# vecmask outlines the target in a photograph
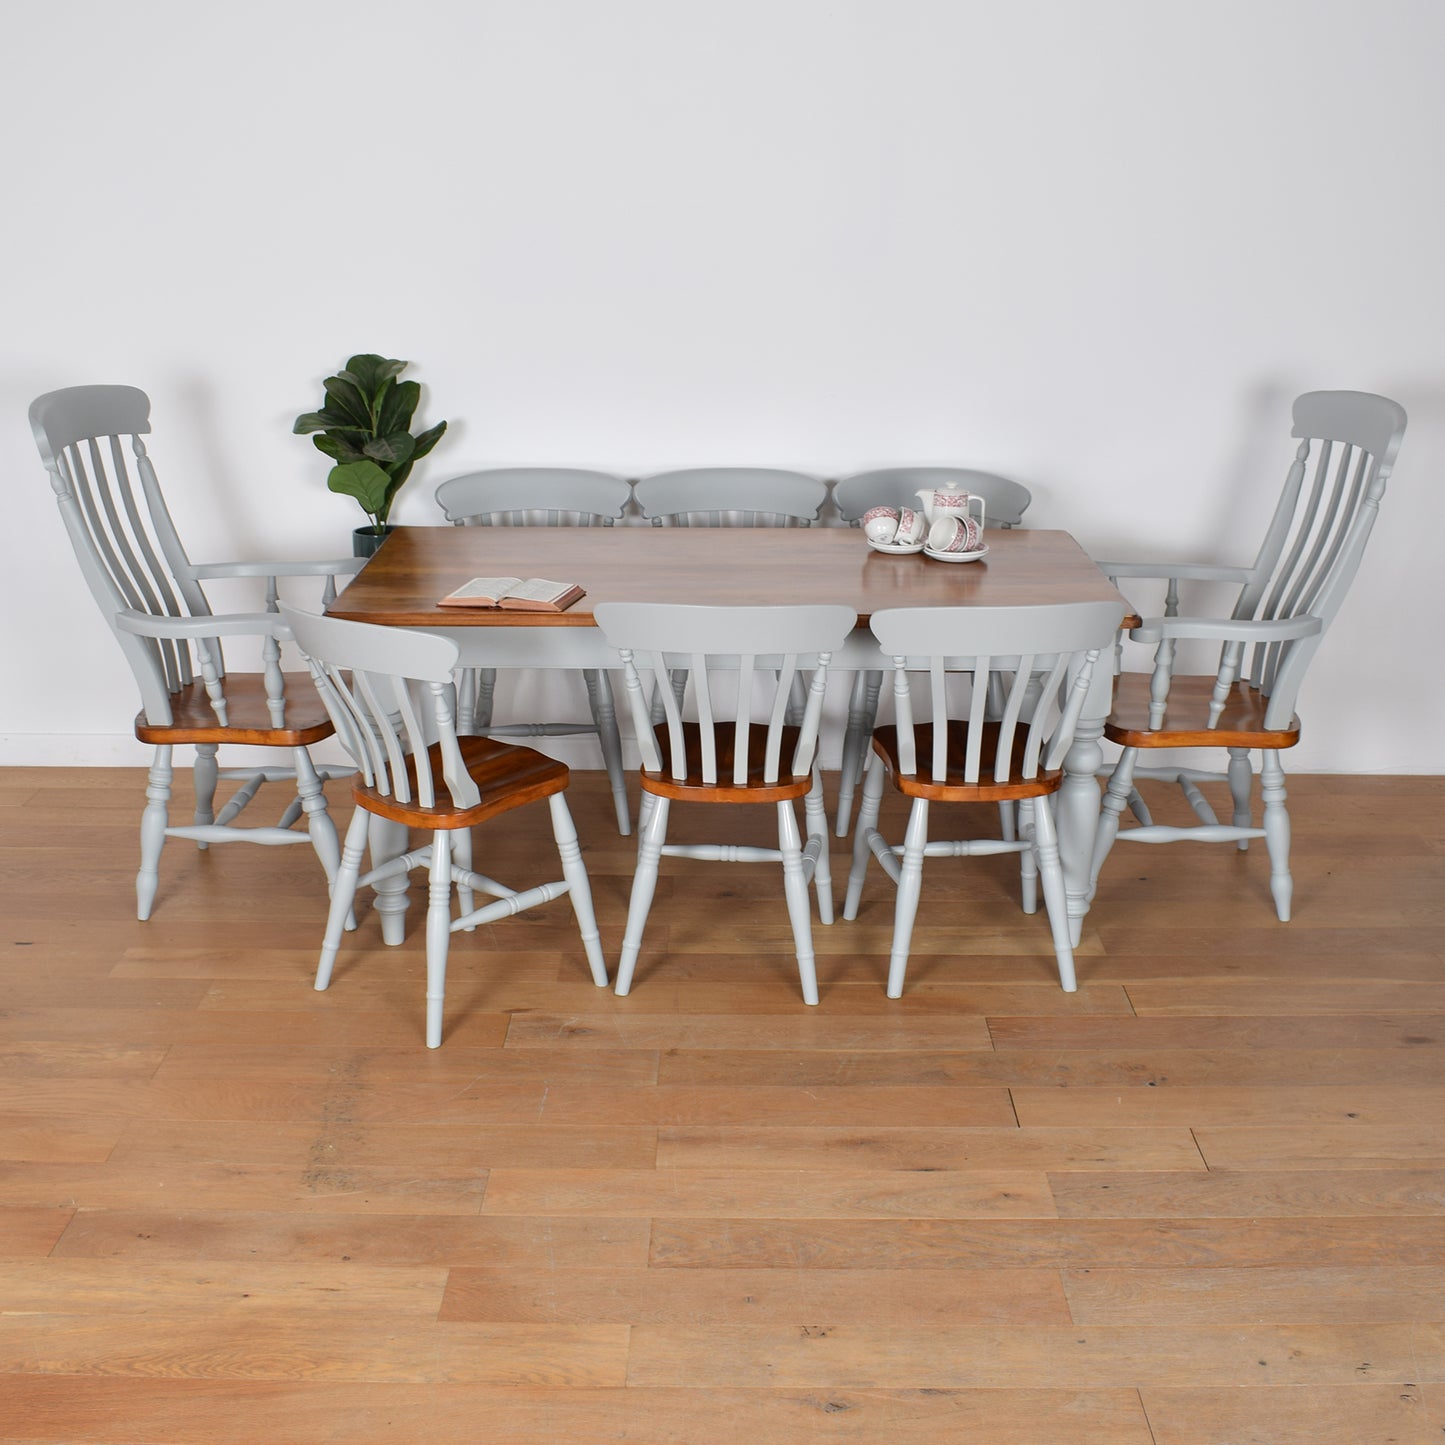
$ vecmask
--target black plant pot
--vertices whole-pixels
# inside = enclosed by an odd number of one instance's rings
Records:
[[[353,530],[353,557],[372,557],[378,549],[395,528],[388,524],[379,534],[371,527],[363,527]]]

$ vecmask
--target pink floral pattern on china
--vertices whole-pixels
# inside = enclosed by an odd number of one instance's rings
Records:
[[[896,536],[896,541],[900,544],[914,544],[921,543],[927,530],[927,525],[923,514],[904,507],[900,512]]]
[[[881,517],[891,519],[896,522],[899,514],[896,508],[886,505],[877,505],[870,508],[862,514],[860,521],[862,526],[866,528],[869,522]]]
[[[965,491],[954,491],[939,489],[933,492],[933,501],[936,508],[955,510],[967,510],[971,501],[971,494]]]

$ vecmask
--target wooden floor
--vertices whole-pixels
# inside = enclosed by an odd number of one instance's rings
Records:
[[[1443,1440],[1445,1404],[1445,779],[1294,778],[1296,921],[1275,922],[1260,849],[1118,846],[1085,929],[1076,996],[1057,988],[1044,920],[1019,913],[1013,864],[1001,858],[930,864],[905,998],[883,996],[890,904],[875,867],[859,922],[817,929],[821,1006],[801,1005],[779,879],[770,866],[666,862],[634,994],[622,1000],[590,984],[565,902],[454,940],[444,1046],[424,1049],[419,902],[407,945],[386,950],[369,909],[346,942],[329,992],[310,988],[325,910],[319,867],[309,850],[168,845],[154,919],[132,917],[141,774],[132,771],[0,770],[0,1434],[6,1442],[627,1442],[774,1445],[821,1440],[1018,1445],[1410,1445]],[[616,836],[600,774],[575,774],[572,794],[611,965],[620,944],[633,847]],[[478,865],[518,883],[554,876],[543,811],[479,836]]]

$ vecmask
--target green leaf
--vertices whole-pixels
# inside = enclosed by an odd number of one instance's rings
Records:
[[[362,449],[365,455],[375,460],[387,469],[390,475],[395,475],[395,466],[411,459],[414,449],[414,442],[409,433],[403,431],[392,435],[374,438],[368,441]]]
[[[344,374],[326,378],[323,384],[330,405],[326,408],[347,424],[372,429],[372,418],[368,400],[356,383]]]
[[[411,420],[420,398],[420,385],[413,380],[395,384],[387,393],[380,411],[377,427],[378,434],[386,435],[410,430]]]
[[[328,476],[327,485],[333,492],[353,496],[365,511],[384,523],[391,477],[375,462],[368,459],[334,466]]]
[[[399,375],[409,363],[397,360],[384,358],[376,354],[360,354],[349,358],[342,375],[353,381],[368,402],[374,401],[384,384]]]
[[[301,414],[295,420],[293,427],[293,433],[302,435],[317,431],[325,430],[331,423],[331,419],[323,413],[319,412]]]
[[[365,454],[348,436],[332,432],[328,432],[313,436],[313,444],[317,449],[337,462],[352,462],[362,460]]]
[[[417,460],[429,453],[447,429],[447,421],[442,421],[416,437],[411,460]]]

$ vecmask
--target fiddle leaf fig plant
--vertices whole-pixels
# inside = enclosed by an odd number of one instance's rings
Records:
[[[393,501],[416,461],[428,454],[447,429],[445,420],[415,436],[411,434],[412,419],[421,397],[418,382],[397,380],[409,363],[372,354],[351,356],[343,370],[324,380],[325,401],[321,410],[297,416],[292,430],[297,434],[312,434],[313,445],[335,462],[326,481],[331,491],[353,497],[369,517],[373,533],[384,534]]]

